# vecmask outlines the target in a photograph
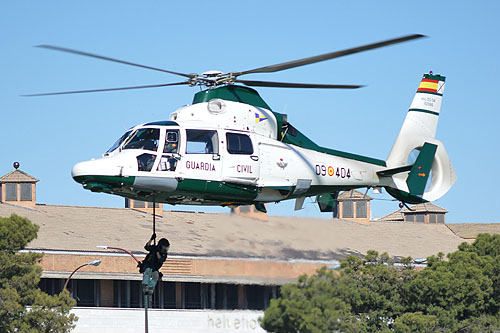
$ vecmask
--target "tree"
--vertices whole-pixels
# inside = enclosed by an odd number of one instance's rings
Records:
[[[350,306],[340,299],[332,296],[335,292],[335,284],[337,280],[332,271],[328,270],[324,267],[314,275],[309,278],[305,275],[299,277],[298,283],[294,284],[287,284],[281,288],[282,297],[272,300],[261,323],[262,327],[268,331],[288,333],[289,332],[317,332],[340,331],[356,331],[357,325],[351,315]]]
[[[375,251],[369,251],[363,259],[355,256],[349,256],[342,260],[340,269],[337,273],[323,268],[311,277],[301,276],[298,283],[283,286],[281,297],[272,301],[261,322],[263,328],[272,332],[303,332],[348,331],[368,332],[377,331],[418,332],[487,332],[500,330],[500,235],[481,234],[473,244],[462,243],[456,251],[447,255],[447,261],[442,253],[427,258],[428,266],[420,271],[415,271],[410,257],[401,259],[402,266],[395,267],[393,262],[386,253],[380,254]]]
[[[38,264],[43,254],[31,253],[18,253],[32,240],[36,238],[39,227],[27,219],[14,214],[7,218],[0,218],[0,332],[68,332],[74,328],[77,317],[69,312],[75,303],[67,291],[55,296],[51,296],[41,291],[38,287],[41,275],[41,268]]]
[[[498,322],[500,299],[499,275],[500,271],[500,235],[480,234],[473,244],[462,243],[456,251],[447,255],[448,260],[444,260],[442,255],[437,257],[433,256],[428,259],[429,264],[417,277],[406,286],[409,298],[406,310],[412,312],[419,311],[425,314],[438,316],[440,326],[455,331],[470,331],[472,328],[487,331],[493,327],[499,330]]]

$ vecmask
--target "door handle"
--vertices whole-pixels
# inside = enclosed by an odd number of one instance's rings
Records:
[[[258,161],[259,159],[260,158],[256,155],[251,155],[250,158],[254,161]]]

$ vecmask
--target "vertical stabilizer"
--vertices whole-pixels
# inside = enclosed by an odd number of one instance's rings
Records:
[[[410,153],[412,150],[423,146],[424,142],[435,137],[445,83],[445,76],[435,75],[426,73],[421,81],[399,134],[389,155],[387,162],[387,167],[398,167],[406,164]]]

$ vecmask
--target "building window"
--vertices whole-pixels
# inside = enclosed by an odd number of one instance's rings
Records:
[[[217,154],[219,150],[218,149],[218,138],[217,131],[213,130],[200,130],[188,129],[186,131],[187,135],[186,154]]]
[[[200,309],[201,307],[201,287],[200,283],[193,283],[187,282],[185,283],[184,284],[184,304],[186,309]]]
[[[79,280],[71,280],[71,285],[72,283],[73,290],[76,294],[77,306],[86,307],[90,307],[99,306],[99,301],[98,285],[99,281],[97,280],[77,279]]]
[[[405,214],[405,221],[408,222],[415,222],[415,215],[413,214]]]
[[[246,288],[247,308],[251,310],[264,310],[265,306],[265,289],[267,289],[263,286],[255,285],[247,285]]]
[[[21,201],[32,201],[33,198],[32,193],[32,184],[30,183],[22,183],[20,184],[21,196]]]
[[[240,213],[250,213],[251,211],[251,206],[245,205],[241,206],[239,206],[239,209]]]
[[[366,218],[367,216],[367,202],[365,201],[356,201],[356,218]]]
[[[416,213],[415,216],[415,222],[424,223],[425,223],[425,213]]]
[[[216,284],[215,293],[215,303],[216,309],[238,309],[238,286],[233,284]]]
[[[147,204],[147,208],[151,208],[152,210],[153,206],[153,202],[148,202]],[[156,202],[155,201],[154,208],[159,208],[159,204],[160,203]]]
[[[343,218],[353,218],[354,216],[353,202],[351,201],[343,201]]]
[[[445,222],[445,214],[437,214],[437,223],[442,224],[446,223]]]
[[[142,290],[141,281],[130,281],[130,307],[135,308],[137,308],[142,307],[143,303],[142,301],[143,299],[143,294]]]
[[[8,201],[17,201],[17,183],[6,183],[5,186],[5,193],[6,191],[5,200]]]
[[[431,214],[428,214],[429,218],[429,223],[437,223],[437,214],[433,213],[429,213]]]
[[[176,286],[175,282],[162,282],[161,284],[163,287],[163,308],[170,309],[175,309],[176,307]]]
[[[60,293],[61,292],[64,285],[65,281],[64,279],[42,278],[41,277],[39,284],[39,286],[40,290],[52,296]]]
[[[134,200],[134,208],[145,208],[145,202],[140,200]]]
[[[249,136],[244,134],[230,133],[226,133],[227,143],[227,151],[231,154],[236,154],[249,155],[253,154],[253,148],[251,140]]]

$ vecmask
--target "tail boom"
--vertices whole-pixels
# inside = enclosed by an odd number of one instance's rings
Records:
[[[388,169],[378,173],[382,178],[390,177],[391,185],[386,187],[387,192],[397,199],[407,203],[418,203],[436,200],[445,194],[452,186],[456,180],[456,176],[449,158],[442,143],[435,138],[445,83],[445,76],[424,74],[408,112],[399,134],[391,150],[386,162]],[[408,160],[410,153],[415,150],[420,151],[414,165],[408,165]],[[429,177],[431,183],[426,187]],[[428,176],[432,173],[432,177]]]

